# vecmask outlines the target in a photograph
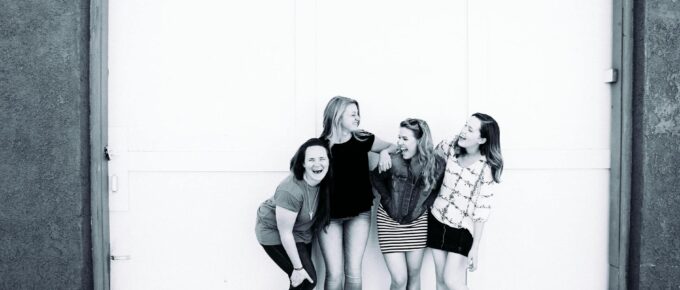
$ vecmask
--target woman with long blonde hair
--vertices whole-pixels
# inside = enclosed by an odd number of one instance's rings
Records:
[[[406,119],[400,123],[400,128],[397,144],[399,153],[391,155],[392,167],[387,171],[380,173],[376,169],[371,175],[373,183],[381,198],[376,217],[377,223],[379,244],[391,277],[391,290],[400,290],[404,289],[415,290],[420,290],[420,271],[427,238],[427,213],[441,185],[445,167],[445,160],[434,153],[434,148],[429,127],[425,121],[418,119]]]
[[[380,152],[379,168],[386,171],[391,165],[389,153],[396,150],[396,145],[383,141],[367,131],[359,129],[360,119],[359,105],[356,100],[338,95],[329,101],[324,111],[323,124],[323,131],[319,139],[327,140],[331,153],[333,174],[331,183],[330,200],[330,223],[324,230],[319,233],[318,239],[326,266],[325,289],[329,290],[348,289],[362,289],[362,261],[368,238],[370,226],[370,214],[373,203],[373,195],[369,177],[368,152]]]

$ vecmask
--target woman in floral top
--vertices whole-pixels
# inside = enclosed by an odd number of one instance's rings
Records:
[[[460,134],[452,140],[444,140],[436,147],[435,152],[446,158],[446,170],[443,183],[431,209],[428,219],[428,233],[427,246],[431,248],[435,264],[437,283],[437,290],[452,289],[469,289],[465,284],[465,270],[474,271],[478,265],[477,261],[479,247],[485,222],[488,218],[496,186],[500,181],[503,165],[500,147],[500,132],[497,122],[490,116],[480,113],[474,113],[467,121]]]

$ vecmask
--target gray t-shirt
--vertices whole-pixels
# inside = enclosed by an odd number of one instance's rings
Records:
[[[256,236],[260,244],[265,245],[280,245],[281,241],[277,227],[275,208],[278,206],[298,213],[293,229],[293,234],[295,242],[310,243],[313,235],[312,230],[312,226],[315,220],[318,203],[318,196],[319,186],[309,186],[304,180],[297,180],[292,173],[280,183],[275,192],[274,196],[263,202],[258,208],[256,226]]]

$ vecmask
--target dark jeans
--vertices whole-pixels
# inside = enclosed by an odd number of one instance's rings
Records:
[[[296,287],[290,286],[289,290],[310,290],[315,287],[317,279],[315,269],[311,259],[311,254],[312,244],[296,243],[297,249],[302,265],[314,283],[310,283],[306,278],[301,284]],[[262,245],[265,251],[280,268],[286,273],[289,278],[292,273],[294,268],[283,246],[281,245]]]

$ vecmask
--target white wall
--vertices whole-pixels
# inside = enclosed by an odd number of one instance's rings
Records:
[[[333,95],[344,95],[360,101],[363,127],[387,141],[395,141],[399,121],[413,116],[427,120],[437,141],[458,132],[468,114],[479,111],[493,115],[500,123],[506,169],[492,216],[487,225],[480,254],[480,269],[468,276],[472,289],[599,289],[606,288],[610,103],[609,89],[601,78],[611,59],[611,4],[607,1],[419,1],[248,1],[110,0],[109,135],[114,156],[109,173],[117,179],[118,188],[110,193],[111,250],[114,255],[130,256],[129,260],[111,261],[112,289],[273,289],[286,284],[286,278],[255,241],[254,233],[255,211],[259,203],[269,197],[286,172],[289,158],[302,141],[320,133],[323,106]],[[380,255],[373,227],[364,262],[365,289],[388,289],[389,276]],[[423,289],[434,289],[433,265],[428,252],[423,267]]]

